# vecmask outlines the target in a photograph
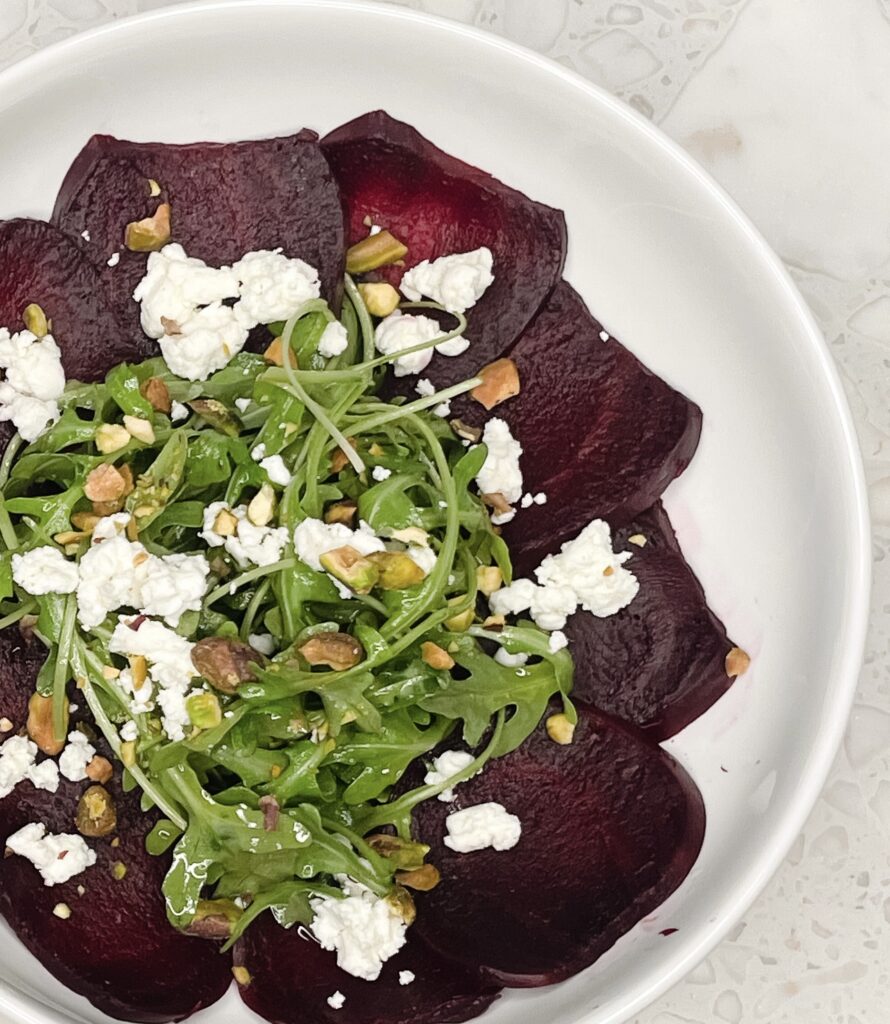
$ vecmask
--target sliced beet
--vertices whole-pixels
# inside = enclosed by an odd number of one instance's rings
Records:
[[[558,281],[565,258],[566,230],[562,212],[536,202],[485,173],[441,151],[410,126],[376,110],[335,129],[321,141],[337,180],[348,216],[348,241],[351,245],[369,234],[366,218],[390,231],[408,247],[404,268],[390,267],[379,275],[397,285],[404,270],[424,260],[487,246],[494,256],[494,282],[468,314],[470,349],[460,357],[435,356],[431,368],[435,381],[442,386],[470,377],[479,367],[500,355],[518,336]]]
[[[5,327],[12,333],[23,329],[22,313],[31,302],[40,305],[52,323],[52,333],[62,352],[62,360],[67,378],[88,381],[100,378],[115,364],[128,360],[142,360],[155,352],[156,344],[141,334],[137,337],[127,333],[108,306],[106,293],[99,274],[74,242],[52,225],[40,221],[17,219],[0,223],[0,327]]]
[[[590,965],[633,925],[660,905],[686,877],[700,850],[704,832],[704,808],[695,784],[665,752],[632,728],[582,704],[573,743],[563,747],[550,740],[542,724],[520,749],[487,765],[481,775],[458,787],[454,804],[428,800],[415,811],[414,835],[432,848],[428,859],[440,869],[443,881],[431,893],[418,895],[417,933],[440,953],[480,969],[501,984],[528,987],[558,982]],[[522,820],[522,837],[512,850],[455,853],[443,844],[447,815],[486,801],[496,801]]]
[[[518,366],[522,392],[490,413],[506,420],[523,447],[521,464],[526,492],[547,494],[547,503],[522,509],[504,529],[518,575],[530,574],[544,556],[578,534],[594,517],[604,518],[616,527],[627,523],[657,500],[668,484],[686,468],[697,447],[701,425],[701,409],[654,374],[615,339],[601,340],[602,325],[589,313],[579,295],[565,282],[560,283],[543,309],[509,353]],[[490,415],[469,398],[455,411],[480,425]]]
[[[157,818],[157,813],[142,814],[138,791],[122,792],[119,765],[112,781],[105,785],[117,806],[118,828],[112,836],[87,841],[97,854],[97,863],[65,883],[48,887],[28,860],[18,855],[0,859],[0,911],[22,942],[58,980],[110,1015],[127,1021],[152,1022],[179,1020],[219,999],[231,982],[230,958],[220,954],[217,944],[180,934],[168,923],[160,887],[171,857],[152,857],[145,849],[145,837]],[[51,833],[73,833],[77,801],[89,782],[72,783],[62,778],[56,795],[22,782],[0,805],[0,843],[28,822],[43,822]],[[38,642],[24,643],[15,626],[0,634],[0,711],[19,728],[24,724],[26,703],[45,653]],[[52,913],[59,902],[71,907],[71,917],[64,921]],[[119,862],[127,868],[123,880],[115,879],[112,866]],[[102,741],[96,743],[100,753],[110,756]],[[110,845],[115,836],[120,840],[118,847]]]
[[[249,1008],[275,1024],[387,1024],[456,1024],[479,1015],[497,998],[499,987],[483,980],[478,973],[438,955],[410,931],[407,945],[385,965],[379,978],[373,984],[346,973],[336,966],[336,954],[323,950],[299,928],[283,930],[268,913],[251,926],[235,950],[235,963],[245,966],[251,974],[251,984],[240,991]],[[342,1010],[333,1009],[326,1000],[338,991],[346,997]],[[399,973],[410,970],[416,978],[408,985],[400,985]]]
[[[582,611],[571,617],[565,630],[575,665],[573,695],[644,729],[658,742],[675,734],[706,711],[733,683],[724,670],[726,655],[733,646],[719,620],[708,607],[702,587],[680,551],[667,515],[660,503],[614,535],[616,549],[633,551],[633,558],[626,564],[640,582],[640,591],[629,606],[613,616],[601,619]],[[629,536],[646,538],[644,547],[627,542]]]
[[[232,263],[249,251],[282,247],[286,255],[301,258],[319,271],[323,295],[338,306],[344,261],[344,220],[338,189],[314,132],[304,131],[288,137],[230,143],[199,143],[183,145],[133,142],[95,135],[75,159],[59,191],[52,221],[78,242],[100,270],[111,291],[115,310],[133,330],[139,331],[137,304],[132,301],[132,292],[145,271],[147,254],[130,252],[123,246],[126,224],[153,214],[161,201],[172,204],[172,241],[182,244],[187,253],[215,266]],[[150,178],[162,189],[158,196],[150,196]],[[106,266],[113,253],[120,253],[116,267]]]

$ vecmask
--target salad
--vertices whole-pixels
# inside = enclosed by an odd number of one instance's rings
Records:
[[[235,977],[245,1003],[268,1020],[447,1021],[476,1017],[506,988],[551,984],[582,970],[676,889],[693,865],[704,835],[704,809],[694,783],[658,745],[708,708],[749,665],[707,606],[658,498],[695,452],[701,411],[644,367],[599,324],[561,276],[566,240],[563,216],[451,157],[380,111],[341,127],[321,141],[311,132],[260,142],[166,146],[95,137],[76,159],[61,189],[52,222],[0,222],[0,423],[0,822],[7,855],[0,864],[0,911],[30,950],[63,982],[115,1018],[145,1021],[177,1020],[217,1000]]]

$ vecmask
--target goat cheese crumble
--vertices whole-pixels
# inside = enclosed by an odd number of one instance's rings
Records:
[[[424,776],[424,785],[437,785],[448,780],[471,764],[474,758],[469,752],[453,750],[444,752],[433,759],[431,767]],[[456,783],[455,785],[444,790],[438,795],[439,801],[451,803],[455,798],[454,788],[461,783]]]
[[[485,424],[482,440],[487,449],[486,458],[476,480],[481,494],[500,494],[511,506],[522,497],[523,480],[519,460],[523,450],[519,442],[514,438],[506,421],[498,417],[494,417]],[[516,514],[512,511],[492,516],[492,522],[498,525],[510,520]]]
[[[445,845],[456,852],[465,853],[491,848],[497,851],[505,851],[511,849],[518,843],[521,836],[521,823],[518,817],[507,812],[502,804],[494,802],[486,802],[449,814],[446,819],[446,827],[448,834],[443,840]]]
[[[96,863],[96,854],[86,843],[80,835],[47,833],[44,823],[29,823],[7,838],[6,848],[30,861],[37,869],[44,881],[44,885],[49,887],[66,882]]]
[[[59,757],[59,769],[62,775],[70,781],[77,782],[87,778],[86,768],[97,752],[84,734],[74,729],[68,736],[68,742]]]
[[[348,336],[345,327],[338,321],[332,321],[327,324],[318,343],[318,353],[325,358],[331,358],[339,355],[346,350],[348,343]]]
[[[19,783],[28,779],[37,788],[55,793],[58,787],[58,768],[53,761],[47,760],[35,765],[38,749],[35,743],[26,736],[10,736],[0,748],[0,799],[7,797]]]
[[[187,319],[177,325],[177,329],[172,333],[165,333],[160,340],[161,354],[172,373],[187,380],[205,380],[214,372],[225,367],[234,356],[242,349],[248,338],[249,331],[237,316],[234,308],[215,302],[196,311]]]
[[[342,523],[334,523],[328,524],[319,519],[307,518],[298,524],[294,531],[294,544],[297,557],[314,571],[324,571],[319,558],[324,554],[339,547],[349,545],[364,555],[384,550],[384,543],[366,522],[361,521],[358,528],[354,530]]]
[[[463,313],[477,302],[494,280],[492,253],[486,246],[473,251],[442,256],[432,261],[424,260],[404,273],[400,286],[401,291],[410,300],[417,301],[424,297],[429,298],[445,307],[450,312]]]
[[[21,436],[28,442],[36,440],[49,424],[59,419],[58,400],[64,391],[65,380],[60,351],[52,335],[48,334],[40,340],[27,329],[13,335],[5,328],[0,328],[0,367],[6,372],[0,384],[0,421],[12,421]]]
[[[288,541],[288,530],[284,527],[256,526],[247,519],[247,507],[243,504],[231,509],[223,500],[207,505],[204,511],[203,528],[199,535],[210,547],[223,547],[235,560],[239,568],[243,569],[251,565],[262,566],[270,565],[280,560],[282,552]],[[227,512],[234,516],[237,522],[233,533],[221,534],[215,529],[221,512]]]
[[[303,260],[288,258],[279,250],[251,251],[233,265],[232,271],[240,283],[240,300],[234,308],[239,322],[249,329],[261,323],[270,323],[289,319],[308,301],[320,296],[320,285],[317,271]]]
[[[59,549],[49,545],[43,545],[22,554],[12,554],[12,573],[14,581],[31,595],[39,596],[51,593],[68,594],[76,590],[80,578],[76,563],[69,561]]]
[[[272,483],[285,488],[290,482],[292,477],[284,462],[283,457],[279,454],[260,459],[259,464],[261,468],[265,470],[270,481]]]

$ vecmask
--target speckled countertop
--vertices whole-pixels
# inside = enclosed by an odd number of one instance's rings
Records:
[[[874,518],[875,577],[872,626],[855,708],[844,745],[822,797],[776,878],[727,940],[685,980],[639,1017],[633,1024],[884,1024],[890,1017],[890,578],[890,185],[890,0],[394,0],[407,6],[484,27],[545,53],[612,91],[657,123],[707,167],[747,211],[788,266],[819,319],[841,371],[859,428]],[[68,35],[115,18],[165,6],[177,0],[0,0],[0,68]]]

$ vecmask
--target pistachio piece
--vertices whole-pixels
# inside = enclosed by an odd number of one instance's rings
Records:
[[[171,207],[169,203],[160,203],[153,216],[137,221],[131,222],[127,225],[125,233],[125,245],[131,252],[150,252],[159,250],[171,240]]]
[[[140,394],[147,400],[154,410],[169,415],[172,410],[172,402],[167,384],[159,377],[150,377],[140,385]]]
[[[382,551],[373,553],[367,557],[376,567],[379,573],[378,585],[384,590],[397,590],[416,585],[424,579],[427,573],[406,553]]]
[[[399,529],[390,529],[388,535],[391,539],[399,541],[406,544],[413,544],[422,547],[429,547],[429,534],[421,528],[417,527],[408,527]]]
[[[144,418],[131,415],[123,415],[123,425],[132,437],[146,444],[153,444],[155,441],[155,433],[152,424]]]
[[[236,965],[231,968],[232,975],[238,984],[243,987],[248,987],[252,981],[252,977],[248,969],[241,965]]]
[[[430,641],[426,641],[421,644],[421,655],[422,659],[426,664],[435,669],[442,669],[447,670],[452,668],[455,663],[453,658],[442,648]]]
[[[399,293],[391,284],[383,282],[379,283],[367,283],[359,284],[358,288],[367,310],[371,315],[382,318],[387,316],[397,308],[401,300]]]
[[[632,535],[627,538],[628,542],[639,547],[644,547],[647,543],[647,538],[642,534],[637,533]]]
[[[113,768],[110,761],[100,755],[95,755],[86,766],[85,771],[87,776],[91,781],[104,784],[108,782],[112,778],[113,772]]]
[[[224,899],[198,900],[195,916],[185,930],[187,934],[203,938],[214,939],[227,939],[231,934],[233,925],[237,922],[243,912],[232,900]]]
[[[276,506],[276,498],[274,490],[270,483],[264,483],[248,504],[247,511],[247,518],[254,526],[266,526],[274,517]]]
[[[126,741],[121,744],[120,751],[120,758],[125,767],[131,767],[136,764],[136,741]]]
[[[405,924],[409,926],[414,923],[416,916],[416,908],[413,897],[402,885],[395,885],[385,899],[401,917]]]
[[[750,657],[744,650],[738,647],[733,647],[727,654],[725,660],[725,669],[726,673],[729,678],[736,678],[746,672],[750,665]]]
[[[394,866],[401,869],[413,869],[421,867],[430,849],[428,845],[401,838],[397,836],[384,833],[376,833],[369,836],[365,840],[378,856],[385,858],[393,862]]]
[[[396,881],[402,886],[419,891],[427,892],[432,890],[439,884],[441,877],[439,870],[433,864],[425,864],[418,868],[410,870],[398,870],[395,874]]]
[[[217,696],[213,693],[198,693],[190,695],[186,700],[186,709],[189,719],[194,727],[201,730],[214,728],[222,722],[222,710]]]
[[[116,827],[117,821],[115,805],[108,791],[101,785],[96,784],[88,787],[81,796],[77,806],[75,822],[78,830],[82,835],[89,837],[99,837],[109,835]]]
[[[481,496],[484,503],[497,515],[503,515],[512,511],[512,507],[504,495],[500,492],[494,492],[490,493],[483,493]]]
[[[345,452],[340,447],[331,455],[330,472],[335,475],[340,473],[349,463],[349,459]],[[351,437],[347,437],[347,441],[355,448],[356,444],[355,438]]]
[[[53,539],[56,543],[65,548],[72,547],[76,550],[78,544],[83,540],[88,538],[91,534],[80,531],[64,531],[53,535]]]
[[[34,692],[29,699],[26,729],[28,734],[31,739],[43,753],[52,756],[59,754],[65,746],[65,737],[68,731],[68,707],[66,702],[64,706],[62,736],[61,740],[56,738],[53,727],[53,698]]]
[[[124,426],[117,424],[101,424],[95,431],[95,444],[98,451],[104,454],[110,454],[123,448],[130,442],[131,436],[129,432]]]
[[[84,493],[89,500],[100,503],[115,502],[125,497],[127,490],[127,478],[121,470],[109,463],[103,463],[90,471],[85,480]],[[132,475],[129,480],[132,484]]]
[[[387,230],[383,230],[373,235],[370,235],[349,248],[346,255],[346,272],[353,275],[365,273],[385,265],[394,263],[402,259],[408,252],[407,247]]]
[[[502,571],[496,566],[479,566],[476,571],[477,587],[480,592],[487,597],[502,587],[503,581]]]
[[[71,515],[71,522],[77,529],[86,533],[91,533],[101,517],[92,512],[76,512]]]
[[[160,195],[161,191],[161,186],[154,178],[147,179],[149,195],[150,197],[154,198]]]
[[[224,637],[208,637],[198,641],[192,649],[191,660],[198,673],[215,689],[226,694],[234,694],[240,685],[255,678],[253,666],[263,663],[263,657],[247,644],[240,641]]]
[[[162,315],[159,319],[165,334],[167,336],[173,337],[181,335],[182,331],[181,325],[175,319],[166,317]]]
[[[326,632],[316,634],[299,648],[299,652],[311,666],[326,666],[336,671],[341,671],[352,667],[360,663],[364,655],[363,649],[357,640],[349,634],[337,632]]]
[[[348,500],[333,503],[324,513],[324,521],[329,524],[340,523],[348,526],[352,526],[357,512],[357,505],[354,501]]]
[[[501,358],[483,367],[476,375],[483,381],[469,392],[471,397],[489,410],[520,393],[520,383],[518,370],[514,361],[508,358]]]
[[[230,437],[238,437],[243,428],[240,418],[222,402],[211,398],[199,398],[187,403],[188,407],[201,418],[216,429]]]
[[[575,727],[570,721],[566,715],[562,713],[558,713],[548,717],[545,724],[546,730],[551,740],[560,745],[568,745],[572,743]]]
[[[284,352],[283,339],[278,335],[269,345],[263,353],[264,360],[271,365],[282,367],[284,366]],[[298,363],[296,354],[291,347],[289,353],[290,364],[294,369],[298,368]]]
[[[358,594],[366,594],[377,584],[380,572],[376,564],[368,557],[363,556],[358,550],[348,544],[324,553],[318,559],[324,569]]]
[[[70,906],[66,903],[60,902],[53,907],[53,915],[62,920],[66,920],[70,918],[72,913]]]
[[[444,622],[444,627],[451,632],[463,632],[467,630],[472,623],[474,618],[474,608],[471,606],[463,611],[451,617]],[[450,606],[463,604],[466,600],[466,595],[458,595],[448,600],[448,605]]]
[[[472,443],[478,443],[481,439],[483,431],[481,429],[465,423],[459,419],[453,419],[448,423],[457,436]]]
[[[50,326],[44,311],[41,306],[35,303],[31,303],[23,310],[23,319],[26,329],[32,333],[36,338],[41,339],[45,337],[50,331]]]
[[[122,881],[126,876],[128,872],[127,866],[121,861],[115,861],[112,865],[112,875],[116,881]]]
[[[221,510],[214,521],[213,528],[213,532],[224,537],[235,536],[237,532],[238,520],[232,511],[226,508]]]

